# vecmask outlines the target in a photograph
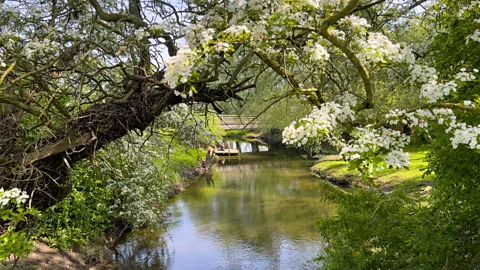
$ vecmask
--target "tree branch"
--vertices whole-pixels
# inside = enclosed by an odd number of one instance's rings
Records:
[[[86,145],[90,143],[95,140],[96,140],[96,136],[92,133],[84,133],[79,135],[73,136],[68,136],[61,140],[53,144],[47,146],[38,151],[33,152],[28,154],[22,158],[17,156],[16,162],[18,165],[22,165],[24,166],[29,165],[38,160],[40,160],[59,153],[72,149],[76,148],[79,146]]]
[[[342,10],[335,14],[329,17],[323,21],[322,26],[321,28],[326,30],[331,25],[349,14],[357,7],[360,1],[361,0],[350,0],[350,1]]]
[[[96,12],[99,18],[105,21],[110,22],[114,22],[125,21],[133,24],[137,26],[138,27],[146,27],[149,25],[142,20],[134,15],[130,14],[108,13],[105,12],[100,5],[97,0],[89,0],[90,4],[92,5]]]

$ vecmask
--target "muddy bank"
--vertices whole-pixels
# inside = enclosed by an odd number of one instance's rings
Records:
[[[105,260],[94,262],[96,263],[89,263],[89,258],[93,255],[87,253],[96,252],[95,257],[99,257],[103,253],[108,253],[110,257],[113,253],[112,251],[104,247],[96,247],[94,250],[91,246],[87,248],[91,251],[84,254],[81,253],[81,250],[77,251],[60,251],[49,246],[45,243],[41,241],[36,241],[33,249],[28,257],[20,259],[15,268],[12,266],[11,262],[0,262],[0,269],[26,269],[31,270],[36,269],[45,270],[49,269],[56,270],[91,269],[89,270],[102,269],[112,269],[114,265]]]
[[[310,168],[311,173],[319,178],[328,182],[335,185],[342,187],[351,187],[354,182],[362,179],[359,176],[354,174],[346,174],[339,176],[335,175],[333,170],[323,170],[314,166]],[[326,161],[337,161],[342,160],[341,155],[318,155],[313,157],[318,160],[315,164]]]
[[[315,168],[311,168],[310,170],[312,174],[320,178],[321,179],[338,186],[345,187],[351,187],[353,182],[360,179],[358,176],[352,175],[345,175],[341,177],[336,176],[331,173],[323,171],[319,169]]]
[[[196,167],[187,167],[183,168],[181,172],[182,178],[184,181],[180,184],[177,183],[173,184],[172,190],[168,193],[168,198],[170,199],[172,198],[179,193],[183,191],[189,186],[191,181],[195,179],[199,176],[203,174],[209,168],[205,168],[200,165]]]

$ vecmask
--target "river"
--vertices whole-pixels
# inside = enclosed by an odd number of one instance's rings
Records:
[[[115,260],[120,265],[119,269],[305,269],[310,269],[320,266],[311,261],[322,249],[324,245],[316,230],[316,220],[320,217],[330,215],[334,205],[324,200],[326,191],[322,190],[315,177],[311,176],[308,169],[313,162],[287,153],[279,154],[264,152],[255,154],[242,154],[241,159],[231,158],[195,180],[187,190],[172,200],[168,208],[170,217],[162,227],[137,231],[127,234],[116,248]]]

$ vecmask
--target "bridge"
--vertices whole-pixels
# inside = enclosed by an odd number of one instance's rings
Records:
[[[248,129],[253,130],[258,128],[259,126],[259,121],[257,118],[256,120],[254,116],[248,116],[228,115],[217,115],[220,120],[220,125],[226,130],[237,130]]]

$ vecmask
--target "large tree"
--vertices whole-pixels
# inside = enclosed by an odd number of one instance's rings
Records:
[[[185,27],[207,12],[214,3],[194,3],[172,4],[161,1],[62,1],[14,1],[2,3],[0,25],[0,75],[0,118],[2,130],[0,137],[0,187],[25,189],[33,196],[36,207],[46,207],[62,199],[68,192],[67,176],[69,170],[77,161],[92,155],[106,144],[125,135],[130,131],[141,132],[170,106],[180,103],[202,102],[211,103],[237,97],[236,92],[253,87],[251,81],[237,78],[239,71],[243,71],[245,63],[240,63],[235,74],[226,73],[230,81],[217,87],[209,87],[206,83],[213,80],[211,73],[206,70],[197,76],[195,80],[172,87],[164,82],[165,57],[175,56],[178,50],[177,45],[185,34]],[[195,87],[196,95],[187,97],[175,95],[175,91],[182,91],[186,88]],[[216,69],[225,64],[225,58],[218,57]]]
[[[299,124],[294,124],[284,132],[285,142],[302,146],[312,137],[322,137],[344,149],[343,153],[348,157],[362,161],[376,151],[360,151],[336,135],[344,133],[345,129],[377,134],[395,142],[392,147],[380,147],[390,153],[389,161],[403,160],[389,163],[400,166],[406,164],[401,148],[406,144],[405,137],[398,132],[388,129],[371,130],[358,128],[371,122],[372,110],[385,111],[393,105],[387,101],[396,96],[407,96],[420,93],[424,101],[398,102],[394,106],[406,107],[476,109],[462,103],[437,103],[446,92],[454,89],[448,84],[441,84],[441,96],[432,91],[435,75],[433,70],[414,64],[416,58],[423,56],[421,51],[390,41],[387,34],[408,20],[409,14],[415,15],[422,11],[426,1],[373,1],[367,0],[307,1],[297,0],[275,1],[201,1],[169,2],[157,0],[101,1],[94,0],[74,1],[6,1],[1,8],[0,62],[2,75],[0,79],[1,124],[0,145],[0,187],[17,187],[28,191],[37,206],[46,208],[68,194],[68,169],[79,160],[91,156],[106,144],[132,131],[141,132],[173,104],[200,102],[210,104],[220,112],[217,102],[241,98],[241,92],[255,88],[263,74],[276,75],[275,83],[287,89],[278,99],[294,96],[300,97],[319,108]],[[403,80],[412,72],[415,80],[407,82]],[[409,82],[433,84],[418,87]],[[391,117],[405,117],[402,112]]]

